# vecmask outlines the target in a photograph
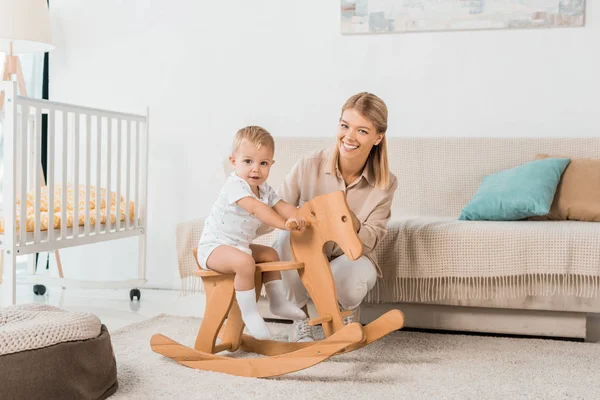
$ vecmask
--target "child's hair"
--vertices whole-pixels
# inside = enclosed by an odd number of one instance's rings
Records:
[[[241,144],[245,142],[259,148],[262,146],[266,146],[270,148],[274,151],[275,147],[274,139],[269,132],[265,129],[259,126],[248,126],[238,130],[234,138],[232,147],[232,151],[234,154]]]

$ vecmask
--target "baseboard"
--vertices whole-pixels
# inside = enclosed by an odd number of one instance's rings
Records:
[[[411,328],[505,334],[574,338],[586,338],[586,313],[503,309],[439,305],[404,303],[394,303],[390,304],[365,304],[361,305],[360,321],[364,324],[371,322],[387,311],[393,309],[399,309],[405,314],[406,320],[405,326]]]
[[[363,303],[360,309],[359,316],[361,324],[368,324],[386,312],[392,309],[399,309],[404,313],[406,320],[405,327],[409,328],[486,333],[566,338],[586,339],[587,333],[587,313],[577,312],[525,310],[456,306],[427,304],[401,303],[367,304]],[[258,303],[260,311],[264,318],[271,320],[282,320],[274,315],[269,311],[267,299],[261,298]],[[309,302],[308,306],[311,316],[318,315],[313,303]]]

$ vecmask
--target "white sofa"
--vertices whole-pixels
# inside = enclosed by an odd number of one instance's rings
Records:
[[[388,234],[376,251],[384,275],[369,294],[361,310],[361,322],[368,322],[390,308],[400,308],[406,315],[407,327],[585,338],[587,314],[600,312],[600,223],[565,221],[519,221],[503,222],[457,221],[461,210],[469,201],[485,175],[532,161],[538,153],[563,156],[600,158],[600,139],[488,138],[388,138],[390,169],[398,177],[399,185],[394,200]],[[276,188],[300,156],[333,143],[331,139],[309,138],[276,138],[276,160],[269,181]],[[199,287],[198,281],[192,277],[194,266],[190,248],[196,245],[203,221],[193,221],[178,226],[178,245],[179,263],[185,292]],[[257,243],[272,244],[273,233],[257,239]]]

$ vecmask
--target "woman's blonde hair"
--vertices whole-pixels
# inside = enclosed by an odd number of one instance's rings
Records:
[[[241,144],[245,142],[259,148],[262,146],[266,146],[275,151],[275,145],[274,140],[270,133],[266,129],[259,126],[247,126],[237,131],[237,132],[233,140],[232,149],[232,153],[235,153]]]
[[[366,167],[371,168],[374,174],[376,182],[375,186],[382,189],[386,189],[389,184],[389,169],[386,138],[388,112],[387,107],[383,100],[373,94],[365,92],[361,92],[350,97],[342,107],[342,113],[349,109],[353,109],[372,122],[376,129],[376,134],[383,134],[383,138],[378,145],[373,146],[368,157]],[[339,148],[336,144],[333,155],[332,172],[334,175],[339,159]]]

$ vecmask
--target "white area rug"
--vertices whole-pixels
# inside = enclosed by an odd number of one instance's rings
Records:
[[[161,333],[188,346],[193,346],[201,319],[161,315],[152,319],[125,327],[111,334],[118,367],[119,390],[111,399],[361,399],[503,399],[600,399],[600,344],[533,339],[522,339],[406,332],[396,332],[379,341],[357,351],[337,356],[314,367],[281,377],[266,379],[245,378],[187,368],[151,351],[149,343],[152,334]],[[270,324],[272,331],[282,336],[286,334],[289,325]]]

